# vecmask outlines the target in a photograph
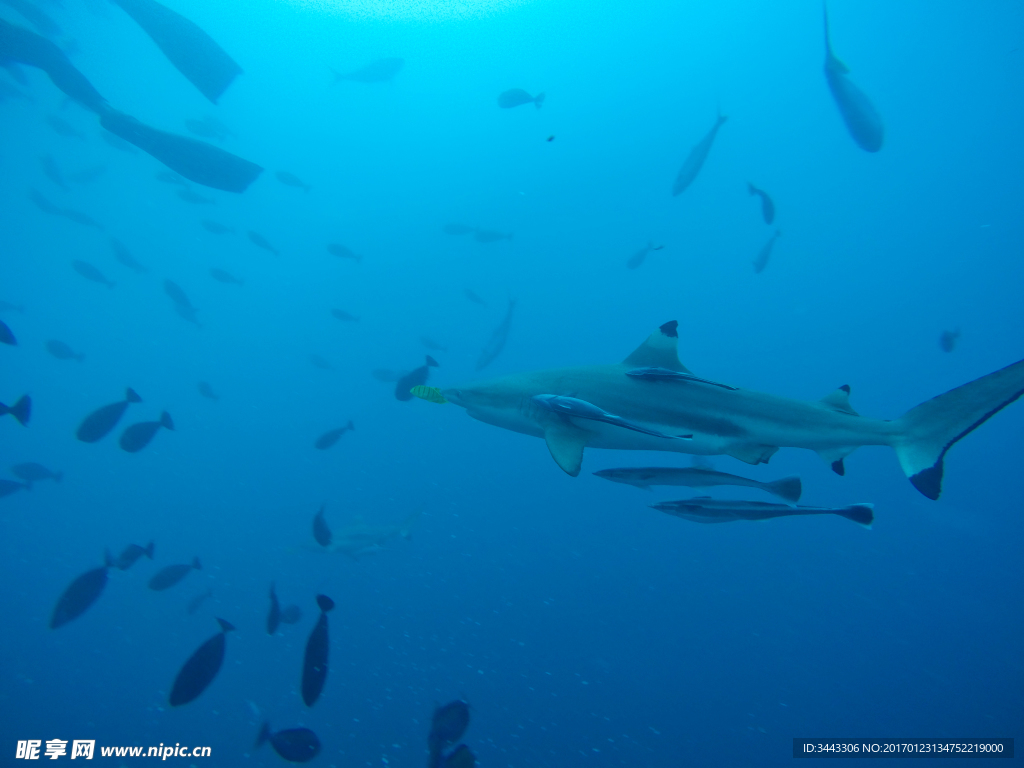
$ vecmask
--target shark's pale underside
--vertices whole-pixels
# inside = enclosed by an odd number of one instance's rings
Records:
[[[463,407],[474,419],[517,432],[544,438],[554,460],[568,475],[579,475],[585,447],[634,450],[656,450],[709,455],[725,454],[751,464],[766,463],[780,447],[813,449],[839,474],[844,474],[843,458],[861,445],[891,445],[914,486],[928,498],[937,499],[941,492],[944,457],[951,446],[1024,393],[1024,359],[921,404],[892,421],[862,417],[850,407],[848,386],[841,387],[819,401],[800,401],[714,383],[692,375],[677,359],[677,321],[666,322],[621,363],[524,373],[442,390],[445,399]],[[539,394],[576,398],[654,433],[692,435],[691,439],[666,439],[603,421],[560,414],[537,404]],[[650,375],[652,369],[678,372],[684,376]]]

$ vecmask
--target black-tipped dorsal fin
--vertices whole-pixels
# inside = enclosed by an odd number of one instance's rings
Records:
[[[627,365],[633,367],[658,367],[678,372],[691,373],[679,360],[677,352],[678,338],[677,328],[679,323],[673,320],[662,325],[622,362]]]
[[[850,385],[843,385],[832,392],[820,400],[821,403],[832,410],[852,415],[859,415],[851,406],[849,401],[850,391]]]

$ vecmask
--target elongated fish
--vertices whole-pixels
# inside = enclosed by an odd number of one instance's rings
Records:
[[[679,171],[672,190],[672,195],[677,196],[687,189],[696,178],[707,158],[717,133],[728,117],[719,114],[715,124],[701,140],[691,150]]]
[[[310,707],[317,701],[323,689],[328,671],[329,643],[329,634],[327,613],[333,609],[335,604],[329,597],[321,594],[316,599],[321,612],[318,622],[309,636],[305,649],[301,685],[302,698],[305,704]]]
[[[138,262],[126,247],[119,241],[112,238],[110,242],[115,258],[118,262],[140,274],[148,273],[148,268]]]
[[[864,92],[850,80],[848,67],[833,54],[830,39],[827,6],[824,10],[824,28],[826,52],[824,71],[827,83],[844,122],[851,136],[860,148],[868,152],[876,152],[881,149],[884,139],[884,127],[881,117]]]
[[[76,431],[76,438],[82,442],[93,443],[99,441],[114,428],[123,415],[130,404],[142,402],[141,398],[130,386],[126,391],[125,400],[103,406],[85,417]]]
[[[319,545],[323,547],[327,547],[331,544],[333,536],[324,516],[325,510],[325,505],[321,505],[313,520],[312,526],[314,538]]]
[[[266,624],[266,630],[268,635],[274,635],[277,631],[281,622],[281,610],[279,601],[276,594],[275,585],[271,583],[269,592],[270,604]]]
[[[276,256],[280,256],[280,252],[274,247],[260,234],[250,230],[247,234],[248,239],[256,246],[271,253]]]
[[[169,699],[170,706],[179,706],[193,701],[205,690],[217,675],[223,663],[226,643],[225,639],[226,633],[235,629],[231,623],[221,618],[216,618],[222,630],[206,641],[192,654],[179,671],[173,684]]]
[[[112,289],[116,284],[111,281],[94,266],[81,260],[72,260],[72,268],[81,276],[86,279],[106,286]]]
[[[765,269],[770,259],[775,243],[781,235],[781,231],[777,230],[762,247],[753,263],[754,272],[759,274]]]
[[[16,482],[4,479],[0,479],[0,498],[8,496],[21,490],[29,490],[31,486],[27,483]]]
[[[132,543],[125,547],[120,554],[114,564],[118,569],[124,571],[132,567],[142,556],[146,556],[150,561],[154,558],[155,543],[151,540],[145,547]]]
[[[758,188],[748,181],[748,190],[750,195],[759,197],[761,202],[762,212],[763,219],[765,223],[770,225],[774,221],[775,213],[775,206],[770,196],[765,191]]]
[[[544,409],[566,418],[576,418],[601,422],[655,437],[667,439],[692,439],[692,434],[669,435],[659,431],[651,429],[608,412],[586,401],[573,397],[548,394],[540,394],[530,398],[534,403]]]
[[[659,511],[694,522],[705,523],[724,523],[740,520],[761,521],[779,517],[811,515],[833,514],[850,520],[869,528],[874,520],[873,505],[868,503],[856,504],[845,507],[833,508],[802,506],[794,506],[764,502],[723,500],[716,500],[709,498],[697,498],[686,500],[660,502],[649,506]]]
[[[294,174],[286,171],[278,171],[275,175],[278,181],[284,185],[302,189],[308,193],[312,189],[310,185],[304,182]]]
[[[345,432],[350,431],[355,428],[351,420],[344,426],[330,430],[321,435],[314,443],[315,448],[321,450],[325,450],[336,444],[340,438]]]
[[[68,623],[81,615],[97,601],[107,584],[109,568],[114,564],[109,553],[105,553],[105,562],[103,566],[92,569],[82,574],[72,581],[60,596],[52,613],[49,625],[51,629],[55,629]]]
[[[201,570],[202,566],[198,557],[195,557],[191,563],[183,564],[175,564],[167,566],[160,570],[149,580],[148,585],[149,589],[156,591],[163,591],[172,587],[180,582],[193,570]]]
[[[497,100],[499,108],[509,109],[521,106],[526,104],[533,103],[537,110],[541,108],[545,100],[545,93],[539,93],[534,97],[522,88],[513,88],[500,93]]]
[[[699,488],[718,486],[733,486],[755,488],[780,497],[795,504],[799,499],[802,492],[800,477],[789,477],[770,482],[763,482],[709,469],[668,467],[632,467],[600,470],[594,473],[596,476],[615,482],[627,484],[643,489],[649,489],[653,486],[681,486]]]
[[[268,741],[276,753],[285,760],[294,763],[303,763],[311,761],[321,751],[321,742],[313,731],[304,727],[288,729],[272,732],[268,723],[263,722],[254,747],[258,748]]]
[[[63,341],[52,339],[46,341],[45,346],[50,355],[59,360],[75,360],[79,362],[85,361],[85,355],[77,352]]]

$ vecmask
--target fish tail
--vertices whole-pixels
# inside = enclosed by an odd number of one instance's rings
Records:
[[[126,389],[126,401],[136,403],[142,402],[142,398],[130,387]]]
[[[546,94],[542,92],[537,95],[534,99],[536,109],[540,109],[545,101]]]
[[[268,721],[264,721],[261,725],[254,747],[255,748],[260,748],[269,738],[271,733]]]
[[[842,509],[836,510],[836,514],[861,525],[870,529],[874,519],[874,505],[870,503],[859,503]]]
[[[31,416],[31,399],[28,395],[24,395],[12,406],[3,406],[3,410],[0,411],[0,415],[8,413],[12,415],[22,426],[27,426]]]
[[[166,429],[174,431],[175,427],[173,422],[169,414],[165,410],[161,414],[160,421],[161,425]]]
[[[144,550],[144,554],[148,557],[147,558],[152,560],[154,558],[155,546],[155,541],[150,541]]]
[[[426,366],[431,367],[440,367],[436,360],[433,359],[430,355],[426,355]]]
[[[802,484],[800,478],[795,476],[785,478],[765,484],[764,489],[770,493],[780,497],[786,501],[794,504],[799,501],[802,493]]]

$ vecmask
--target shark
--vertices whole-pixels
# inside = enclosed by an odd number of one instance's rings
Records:
[[[678,321],[664,323],[620,363],[530,372],[440,390],[445,400],[465,409],[471,417],[488,424],[544,439],[555,463],[571,477],[580,474],[585,448],[668,451],[701,455],[727,455],[753,465],[765,463],[781,448],[812,449],[839,475],[845,474],[844,458],[857,448],[868,445],[892,446],[906,475],[917,490],[933,501],[941,495],[945,456],[952,446],[1024,393],[1024,359],[916,406],[894,421],[860,416],[850,405],[850,386],[844,385],[817,401],[802,401],[730,386],[697,377],[678,358]],[[568,402],[572,408],[551,408],[552,402]]]

